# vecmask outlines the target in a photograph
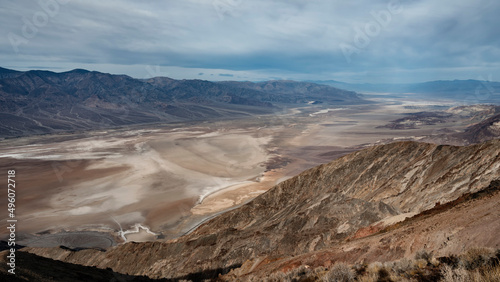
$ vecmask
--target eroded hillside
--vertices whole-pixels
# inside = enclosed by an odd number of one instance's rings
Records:
[[[488,187],[492,181],[500,178],[500,139],[465,147],[436,145],[412,142],[401,142],[372,147],[348,155],[329,163],[309,170],[276,186],[244,206],[223,214],[204,224],[192,233],[170,242],[127,243],[110,249],[105,252],[94,250],[73,251],[65,249],[46,249],[26,248],[25,251],[67,262],[111,269],[116,272],[134,275],[146,275],[153,278],[165,278],[185,277],[191,273],[212,273],[218,269],[225,272],[243,265],[246,261],[264,258],[268,261],[284,261],[292,256],[312,254],[333,248],[342,250],[360,229],[380,222],[393,223],[433,207],[456,199],[465,193],[472,193]],[[489,237],[477,237],[477,244],[487,246],[500,243]],[[484,228],[498,229],[498,221],[482,221]],[[405,243],[416,239],[411,230],[407,230],[407,236],[402,239]],[[415,247],[408,251],[398,250],[398,256],[410,255],[419,248]],[[474,228],[457,221],[459,228]],[[390,249],[393,244],[380,241]],[[439,232],[439,220],[435,228]],[[379,244],[371,241],[369,246]],[[347,247],[355,250],[360,247]],[[342,257],[338,253],[335,258]]]

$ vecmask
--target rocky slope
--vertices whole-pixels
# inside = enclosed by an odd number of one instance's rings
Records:
[[[362,229],[380,222],[391,223],[432,208],[436,205],[452,201],[467,193],[474,193],[489,186],[493,181],[500,178],[500,139],[466,147],[444,146],[412,142],[402,142],[372,147],[348,155],[329,163],[309,170],[276,186],[244,206],[225,213],[204,224],[192,233],[170,242],[129,243],[109,249],[105,252],[93,250],[74,251],[62,249],[45,249],[27,248],[23,250],[39,255],[73,263],[112,269],[116,272],[133,275],[146,275],[153,278],[165,278],[185,277],[191,273],[213,275],[215,271],[225,272],[245,265],[246,261],[253,261],[257,266],[264,259],[268,262],[286,260],[293,256],[312,254],[332,248],[342,249],[346,241],[362,237]],[[498,244],[498,240],[483,236],[475,238],[477,244],[487,246]],[[492,230],[498,229],[498,221],[482,221],[483,227]],[[411,234],[411,228],[403,241],[409,244],[416,234]],[[397,254],[401,256],[418,250],[415,247]],[[462,241],[470,233],[462,233]],[[440,231],[439,225],[432,230]]]
[[[494,181],[487,187],[479,192],[465,195],[447,204],[440,205],[407,220],[384,228],[376,228],[381,223],[376,223],[367,228],[363,228],[357,235],[364,234],[358,238],[352,237],[337,246],[292,257],[276,260],[272,260],[267,257],[260,257],[246,261],[240,268],[235,269],[221,280],[224,281],[233,281],[237,278],[241,280],[262,281],[273,273],[282,272],[287,272],[302,265],[312,269],[320,266],[329,267],[339,262],[362,265],[398,260],[403,258],[412,259],[420,252],[430,253],[436,258],[456,255],[472,249],[487,247],[498,250],[500,246],[500,239],[498,235],[500,231],[500,212],[497,207],[500,200],[500,181]],[[435,280],[416,280],[420,281],[437,281]],[[372,232],[365,232],[370,228]]]
[[[434,130],[431,135],[424,136],[420,136],[418,140],[424,142],[454,145],[464,145],[475,144],[498,138],[500,137],[500,106],[490,105],[471,105],[467,106],[461,106],[453,107],[443,111],[408,113],[402,118],[394,120],[387,124],[377,127],[380,128],[388,128],[396,130],[410,130],[439,124],[441,128]],[[460,126],[460,133],[453,126],[459,124]],[[449,126],[453,127],[450,130]]]
[[[125,281],[168,281],[164,279],[160,280],[153,280],[147,277],[141,276],[133,276],[116,273],[109,269],[99,269],[94,267],[90,267],[72,264],[45,258],[24,252],[20,252],[16,253],[16,261],[15,276],[7,272],[10,268],[7,264],[7,259],[8,251],[0,252],[0,281],[18,282],[19,281],[35,281],[40,282],[59,281],[63,282],[72,281]]]
[[[471,126],[466,129],[464,133],[460,134],[460,136],[467,140],[471,143],[478,143],[497,138],[500,136],[500,114],[497,114],[477,124]]]

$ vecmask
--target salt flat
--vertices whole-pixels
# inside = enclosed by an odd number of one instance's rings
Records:
[[[266,168],[260,165],[266,162],[268,155],[264,147],[270,140],[269,136],[253,137],[251,133],[240,130],[226,133],[195,128],[184,130],[168,130],[146,134],[128,131],[89,138],[80,138],[54,143],[12,147],[6,146],[1,150],[2,163],[7,166],[11,164],[16,167],[22,163],[32,171],[28,174],[22,167],[18,169],[19,184],[18,203],[31,203],[26,209],[19,208],[18,220],[23,223],[18,231],[33,233],[49,230],[61,230],[100,229],[104,225],[116,228],[116,217],[120,226],[131,226],[135,224],[145,224],[153,230],[161,230],[172,225],[207,195],[223,188],[243,183],[252,183]],[[31,193],[32,190],[45,190],[44,193]]]

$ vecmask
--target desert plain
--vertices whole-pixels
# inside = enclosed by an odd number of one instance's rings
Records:
[[[470,125],[470,121],[459,119],[450,122],[397,130],[382,126],[407,114],[455,106],[454,102],[444,101],[431,102],[404,98],[382,97],[371,98],[372,104],[336,107],[331,105],[309,105],[302,107],[284,108],[274,115],[249,116],[241,119],[169,124],[154,124],[112,129],[0,140],[0,171],[16,169],[16,209],[18,244],[31,246],[48,247],[63,245],[72,248],[103,248],[129,241],[171,240],[191,231],[196,227],[219,214],[252,200],[278,183],[307,169],[367,146],[397,140],[419,140],[431,136],[443,128],[451,132],[458,132]],[[2,213],[1,230],[5,230],[6,214]],[[6,237],[7,233],[3,231],[1,237]]]

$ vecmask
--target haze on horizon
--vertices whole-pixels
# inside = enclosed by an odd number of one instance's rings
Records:
[[[442,1],[420,0],[371,0],[341,1],[316,0],[312,1],[256,0],[113,1],[81,0],[22,0],[3,2],[0,8],[0,59],[3,67],[19,70],[42,69],[59,72],[79,68],[132,76],[138,78],[166,76],[178,79],[233,80],[261,80],[282,79],[305,80],[335,80],[349,82],[366,82],[401,83],[461,79],[500,80],[495,76],[500,72],[500,18],[500,2],[493,0],[446,0]]]

